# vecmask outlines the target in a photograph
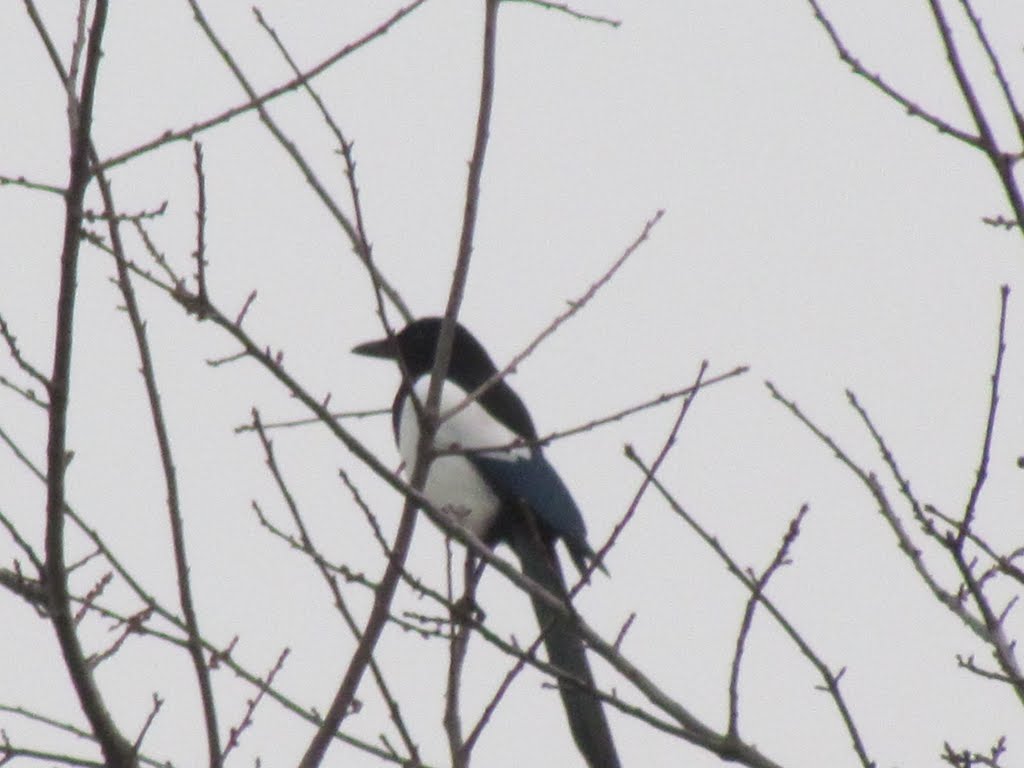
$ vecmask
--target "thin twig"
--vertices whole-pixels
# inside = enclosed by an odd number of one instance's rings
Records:
[[[44,573],[45,566],[32,547],[21,535],[17,528],[9,518],[0,509],[0,523],[5,527],[9,534],[15,542],[22,550],[31,562],[40,576]]]
[[[503,368],[497,371],[458,404],[441,415],[441,421],[448,420],[479,399],[483,394],[517,368],[520,363],[535,350],[538,345],[566,321],[586,305],[648,238],[651,232],[664,215],[664,210],[658,210],[654,216],[646,222],[640,234],[599,278],[577,299],[569,302],[569,308],[554,318],[532,341]]]
[[[413,317],[401,297],[372,262],[368,261],[360,245],[359,235],[349,218],[340,208],[296,146],[284,133],[273,119],[236,61],[213,30],[196,0],[188,0],[195,20],[248,96],[265,126],[289,155],[315,193],[347,235],[357,255],[369,272],[374,283],[379,285],[393,305],[409,320]],[[384,32],[369,35],[366,39],[373,39]],[[407,7],[407,13],[417,6],[419,2]],[[298,78],[293,87],[297,87],[304,79]],[[396,20],[401,17],[397,15],[391,18]]]
[[[730,735],[738,737],[739,733],[738,723],[739,713],[739,676],[742,659],[755,610],[759,600],[772,576],[779,568],[788,563],[788,551],[800,533],[800,525],[808,510],[808,505],[804,504],[792,520],[772,561],[754,583],[754,588],[747,602],[737,639],[731,670],[729,688],[729,708],[728,731]]]
[[[262,107],[279,97],[300,87],[304,81],[313,79],[344,58],[384,35],[403,19],[423,4],[427,0],[415,0],[394,13],[379,25],[352,42],[345,45],[316,65],[305,71],[301,77],[296,77],[219,114],[181,129],[165,131],[153,139],[115,156],[107,158],[97,166],[97,170],[106,170],[172,142],[193,139],[197,134],[222,124],[242,114]]]
[[[257,410],[252,410],[252,425],[258,436],[263,447],[267,465],[284,500],[300,537],[300,549],[312,558],[332,595],[335,605],[357,642],[361,639],[362,634],[325,560],[314,545],[295,499],[287,485],[276,459],[272,443],[266,435]],[[385,679],[382,671],[375,658],[370,658],[370,668],[378,688],[387,705],[393,721],[407,750],[409,760],[414,764],[421,762],[418,749],[401,714],[400,708]]]
[[[262,682],[257,693],[253,698],[248,700],[246,710],[239,725],[230,728],[228,738],[221,759],[221,763],[225,762],[231,751],[239,745],[241,734],[252,725],[255,712],[278,672],[281,670],[291,650],[286,647],[282,651],[275,663]]]
[[[10,329],[2,315],[0,315],[0,335],[5,341],[12,357],[15,361],[20,369],[38,382],[44,389],[48,389],[50,385],[49,379],[37,368],[27,361],[22,353],[17,343],[17,338]]]
[[[0,385],[14,392],[31,404],[45,411],[49,405],[37,395],[34,389],[20,386],[3,375],[0,375]]]
[[[939,602],[945,606],[959,618],[982,640],[987,640],[987,635],[983,623],[965,609],[961,600],[942,586],[928,568],[920,551],[893,507],[877,477],[860,466],[828,435],[806,416],[795,402],[784,397],[770,381],[765,383],[773,398],[782,404],[824,444],[830,449],[834,456],[858,478],[877,502],[879,511],[897,538],[899,549],[908,557],[919,576]],[[869,422],[868,414],[857,405],[857,411]],[[872,432],[877,434],[872,425]]]
[[[992,46],[988,35],[985,31],[980,18],[975,12],[969,0],[960,0],[960,4],[969,19],[979,41],[983,47],[1001,91],[1007,107],[1013,117],[1020,141],[1024,143],[1024,118],[1014,96],[1000,59]]]
[[[533,5],[548,10],[560,12],[579,20],[607,25],[616,28],[620,27],[623,22],[611,18],[578,11],[563,3],[551,2],[544,0],[505,0],[508,2],[516,2]]]
[[[947,61],[956,81],[962,97],[972,116],[977,132],[980,148],[990,160],[999,178],[1017,221],[1024,224],[1024,199],[1014,177],[1012,158],[1002,151],[984,108],[975,92],[974,84],[961,61],[960,53],[947,20],[940,0],[928,0],[928,4],[947,55]]]
[[[588,567],[587,573],[581,575],[579,582],[570,591],[570,596],[576,594],[584,583],[586,583],[594,569],[600,565],[636,512],[655,475],[676,442],[678,433],[696,395],[701,388],[703,378],[708,366],[708,360],[703,360],[700,365],[695,381],[683,403],[655,460],[651,467],[650,473],[646,474],[621,520],[616,524],[607,540],[597,551],[595,557]],[[626,455],[629,456],[633,448],[626,446]]]
[[[330,413],[331,418],[336,420],[357,419],[387,415],[391,412],[391,408],[372,409],[334,412]],[[262,425],[264,430],[270,430],[312,425],[320,421],[319,417],[306,417],[306,418],[264,423]],[[237,434],[253,431],[254,427],[252,423],[236,426],[233,431]]]
[[[328,127],[334,135],[339,145],[338,152],[344,157],[355,222],[356,241],[354,244],[364,264],[368,266],[380,313],[383,319],[383,302],[380,294],[385,287],[375,280],[379,273],[374,267],[372,248],[366,232],[360,194],[355,174],[356,165],[353,154],[353,143],[346,139],[341,129],[331,115],[326,105],[312,85],[309,78],[303,74],[276,31],[269,25],[258,8],[252,8],[257,20],[271,38],[296,77],[301,80],[303,88],[313,101]],[[406,323],[411,320],[411,316],[402,311]]]
[[[137,301],[120,232],[119,221],[111,215],[107,223],[117,272],[117,281],[136,344],[165,486],[179,600],[189,641],[188,647],[202,703],[207,749],[210,768],[218,768],[221,764],[220,738],[215,701],[208,668],[203,655],[201,637],[192,591],[177,476],[154,365],[144,322]],[[115,211],[112,189],[106,175],[101,171],[95,175],[107,212],[111,214]],[[94,163],[99,161],[94,152]]]
[[[691,384],[683,388],[659,395],[655,397],[605,416],[571,427],[551,432],[534,441],[518,438],[506,444],[466,448],[458,446],[436,449],[435,456],[456,455],[468,455],[506,451],[526,446],[534,446],[545,447],[556,441],[588,432],[602,426],[619,421],[642,411],[665,404],[673,400],[693,394],[698,388],[705,389],[712,385],[748,373],[750,368],[745,365],[734,368],[728,372],[704,379],[699,386]],[[369,415],[376,413],[390,413],[390,409],[382,409],[376,412],[365,412]]]
[[[976,473],[976,479],[973,485],[956,538],[956,546],[961,549],[973,522],[979,497],[987,476],[992,440],[999,397],[998,391],[1002,370],[1003,359],[1006,347],[1005,340],[1006,319],[1009,291],[1009,286],[1005,284],[1000,289],[1001,300],[997,348],[995,363],[991,378],[991,393],[981,455]]]
[[[447,737],[453,768],[468,768],[475,740],[465,739],[462,734],[460,708],[462,675],[471,637],[472,613],[476,608],[476,589],[483,570],[476,568],[476,559],[467,551],[464,563],[464,593],[457,603],[453,602],[449,612],[449,618],[453,627],[449,641],[449,658],[443,722]],[[446,551],[449,575],[451,570],[451,539],[446,539]],[[449,594],[451,589],[449,577]]]
[[[100,212],[89,210],[83,211],[83,220],[91,222],[106,221],[113,219],[123,222],[130,222],[132,223],[157,218],[165,214],[169,203],[165,200],[156,208],[147,210],[143,210],[133,213],[113,213],[105,210]]]
[[[149,729],[160,710],[164,702],[155,692],[152,696],[153,701],[153,705],[133,745],[133,749],[136,754],[140,752],[141,745]]]
[[[58,195],[63,197],[66,193],[67,189],[54,185],[32,181],[23,176],[11,177],[13,176],[0,175],[0,186],[14,185],[33,190],[46,192],[52,194]]]
[[[918,104],[887,84],[880,75],[869,72],[845,45],[835,28],[816,0],[808,0],[816,19],[825,30],[833,45],[834,50],[842,61],[850,66],[855,75],[863,78],[898,104],[911,116],[920,118],[934,127],[941,133],[949,135],[977,149],[984,149],[981,137],[966,132],[955,127],[945,119],[932,114],[925,110]]]
[[[193,254],[196,264],[197,293],[199,304],[200,319],[202,319],[202,308],[208,304],[208,294],[206,276],[207,261],[205,255],[206,250],[205,237],[205,232],[207,216],[206,207],[205,175],[203,168],[203,154],[201,142],[195,142],[193,146],[194,154],[194,166],[197,187],[196,230],[196,249]]]
[[[837,709],[851,739],[856,753],[864,768],[875,768],[876,763],[870,759],[852,714],[839,687],[844,670],[833,672],[781,611],[765,594],[759,593],[758,600],[823,679],[822,689],[827,691]],[[686,511],[674,496],[652,472],[648,465],[631,449],[627,454],[631,461],[649,477],[653,486],[670,506],[725,564],[729,572],[754,594],[756,588],[755,582],[725,549],[717,538],[710,533],[692,516]],[[730,759],[744,760],[735,754],[734,749],[741,749],[744,743],[731,735],[718,736],[713,734],[703,734],[703,743],[710,743],[717,754],[728,754]],[[751,766],[757,763],[747,762]]]

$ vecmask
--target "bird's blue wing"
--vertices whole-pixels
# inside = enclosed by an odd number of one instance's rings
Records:
[[[539,520],[558,536],[564,539],[577,566],[585,566],[585,558],[593,558],[593,553],[586,540],[586,528],[580,511],[567,488],[555,470],[539,451],[534,451],[527,455],[512,456],[505,454],[499,457],[485,454],[472,454],[468,457],[500,498],[518,498],[525,502],[537,516]]]

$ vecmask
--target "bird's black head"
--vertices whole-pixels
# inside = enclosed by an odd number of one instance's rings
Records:
[[[440,336],[443,319],[439,317],[430,317],[413,321],[392,337],[361,344],[353,348],[353,353],[368,356],[389,359],[401,359],[408,374],[413,379],[430,372],[433,368],[438,340]],[[488,354],[472,334],[461,325],[456,324],[448,377],[468,388],[474,388],[491,376],[496,369]]]

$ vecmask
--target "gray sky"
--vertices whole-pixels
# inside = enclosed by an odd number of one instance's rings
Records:
[[[840,63],[806,2],[608,2],[577,7],[624,20],[618,30],[512,2],[501,9],[496,99],[473,262],[462,318],[503,363],[606,270],[660,208],[667,211],[647,242],[594,301],[539,348],[512,379],[543,432],[574,425],[690,382],[706,357],[714,374],[748,363],[750,373],[700,393],[660,476],[744,565],[763,568],[802,502],[811,505],[791,566],[777,575],[770,592],[829,665],[847,668],[843,687],[871,754],[882,766],[935,764],[944,739],[981,749],[1005,732],[1012,762],[1020,759],[1020,713],[1009,693],[956,669],[955,653],[990,656],[917,582],[863,487],[766,392],[769,378],[868,468],[885,470],[843,392],[850,387],[870,411],[922,499],[953,515],[963,508],[976,470],[987,406],[1001,285],[1024,286],[1019,238],[980,223],[1008,209],[985,158],[907,115]],[[286,645],[292,652],[278,681],[302,703],[325,710],[353,646],[313,568],[258,527],[249,504],[255,498],[280,522],[286,519],[255,438],[231,433],[257,404],[267,420],[303,416],[300,407],[250,361],[211,369],[203,361],[237,351],[223,333],[186,317],[162,295],[140,287],[178,464],[202,629],[256,670],[268,670]],[[315,81],[355,148],[368,228],[378,263],[418,315],[443,311],[457,244],[478,91],[480,3],[432,0],[388,34]],[[231,311],[258,289],[246,326],[264,343],[283,350],[290,371],[337,408],[385,407],[398,381],[394,369],[347,354],[353,344],[380,335],[368,281],[340,231],[259,119],[250,114],[201,135],[206,157],[209,281],[214,300]],[[86,247],[82,259],[71,421],[70,498],[159,596],[176,604],[163,492],[134,350],[106,256]],[[636,611],[622,650],[698,715],[724,728],[729,664],[745,597],[712,553],[652,494],[644,503],[579,609],[609,637]],[[95,140],[104,158],[243,101],[243,94],[181,3],[130,3],[112,7],[97,98]],[[743,736],[786,766],[855,765],[846,733],[811,669],[764,614],[750,636],[741,689]],[[67,177],[67,134],[61,90],[21,4],[0,4],[0,174],[62,185]],[[389,532],[397,522],[400,501],[318,426],[276,433],[278,456],[325,553],[377,576],[378,552],[335,471],[349,471]],[[0,308],[30,358],[45,369],[50,360],[62,211],[58,197],[7,186],[0,190]],[[970,127],[923,3],[876,1],[828,8],[837,27],[866,66],[960,128]],[[141,726],[154,690],[168,699],[145,744],[152,755],[194,766],[203,756],[193,679],[185,656],[134,637],[98,677],[128,733]],[[550,454],[584,511],[592,541],[604,542],[642,479],[621,453],[626,441],[653,460],[676,412],[670,406],[551,446]],[[11,595],[0,593],[0,699],[82,723],[49,626]],[[118,205],[129,212],[169,204],[151,232],[179,272],[192,273],[195,195],[191,148],[177,142],[112,173]],[[1020,545],[1024,408],[1020,292],[1012,294],[1000,418],[979,524],[998,544]],[[559,765],[575,760],[556,695],[531,671],[517,681],[477,750],[477,766]],[[441,723],[445,646],[389,628],[379,651],[428,761],[446,764]],[[260,7],[303,67],[311,65],[383,20],[398,3],[265,3]],[[211,22],[260,91],[290,76],[245,3],[207,3]],[[341,160],[308,99],[293,93],[270,108],[337,198],[346,199]],[[238,763],[292,764],[312,730],[266,702],[238,752]],[[625,765],[714,766],[720,761],[620,716],[611,717]],[[41,543],[42,487],[5,452],[0,454],[0,508]],[[497,628],[526,642],[534,624],[525,598],[492,573],[479,598]],[[0,423],[40,462],[45,448],[43,414],[0,388]],[[465,718],[471,722],[509,663],[479,641],[470,650]],[[1024,9],[978,6],[1018,84]],[[443,585],[443,538],[422,521],[410,560],[412,570]],[[215,676],[224,724],[236,725],[252,692],[223,671]],[[365,707],[346,727],[373,742],[387,717],[367,684]],[[73,10],[45,1],[40,7],[66,57],[73,34]],[[351,426],[390,463],[397,460],[386,418]],[[0,725],[29,744],[37,729],[2,714]],[[598,678],[634,702],[637,694],[596,661]],[[327,764],[377,764],[337,746]],[[110,641],[96,621],[83,634],[94,648]],[[399,610],[434,610],[404,589]],[[6,540],[0,548],[5,566],[18,553]],[[369,597],[353,588],[352,601],[364,611]]]

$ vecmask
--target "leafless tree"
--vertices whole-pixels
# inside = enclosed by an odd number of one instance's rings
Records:
[[[218,259],[206,233],[218,214],[207,206],[208,171],[200,137],[253,112],[309,185],[364,267],[382,328],[388,333],[413,318],[398,284],[377,265],[361,204],[355,152],[316,85],[316,77],[417,15],[426,0],[415,0],[312,67],[303,68],[263,14],[256,21],[294,73],[289,80],[264,91],[254,85],[197,0],[187,0],[198,28],[246,95],[244,102],[110,156],[93,141],[95,95],[106,65],[102,57],[105,28],[120,9],[105,0],[81,0],[71,43],[55,38],[33,0],[24,5],[67,101],[69,174],[61,187],[16,175],[0,177],[2,183],[61,198],[64,216],[57,297],[52,307],[53,362],[43,367],[1,316],[0,328],[9,356],[0,383],[46,419],[45,464],[33,461],[41,445],[26,444],[0,427],[6,473],[23,472],[40,480],[41,496],[17,502],[45,517],[42,529],[23,524],[25,510],[0,510],[14,555],[5,555],[0,583],[19,600],[7,600],[0,624],[46,619],[52,626],[80,714],[68,719],[0,698],[0,764],[35,761],[84,766],[181,765],[179,756],[150,753],[144,741],[165,700],[155,693],[148,709],[127,715],[101,665],[121,663],[120,674],[146,675],[146,665],[124,657],[128,642],[167,647],[188,657],[210,767],[225,765],[259,724],[258,712],[273,703],[309,727],[305,753],[266,755],[275,764],[321,765],[329,750],[402,766],[471,765],[475,746],[523,668],[537,668],[557,687],[579,690],[601,702],[612,718],[630,718],[679,740],[680,764],[696,749],[754,768],[785,764],[758,749],[740,728],[740,676],[759,674],[742,666],[755,617],[767,613],[819,676],[860,766],[882,765],[858,725],[860,717],[842,691],[843,669],[831,666],[767,590],[772,576],[793,558],[808,507],[801,506],[765,553],[763,570],[749,569],[727,550],[698,514],[685,509],[660,471],[697,399],[713,398],[718,384],[747,373],[746,367],[719,370],[703,361],[690,384],[539,438],[544,445],[668,403],[678,407],[660,451],[651,458],[628,446],[627,457],[637,467],[639,488],[597,555],[606,556],[648,495],[659,494],[744,588],[727,691],[728,713],[724,723],[710,722],[660,681],[643,656],[625,649],[632,616],[615,632],[600,631],[570,602],[587,583],[576,584],[566,600],[545,590],[430,504],[421,491],[433,453],[425,440],[415,468],[398,472],[348,427],[367,412],[331,409],[331,400],[287,366],[264,328],[247,321],[258,302],[255,285],[235,307],[206,277]],[[196,321],[205,337],[232,344],[230,353],[208,361],[215,368],[247,365],[304,408],[304,420],[268,422],[257,409],[239,431],[258,447],[277,495],[278,515],[253,501],[258,528],[284,559],[297,551],[324,586],[318,610],[337,613],[349,634],[332,700],[313,702],[283,680],[292,657],[287,647],[261,669],[240,661],[235,639],[207,630],[211,617],[191,575],[197,549],[188,534],[189,516],[203,514],[202,501],[184,500],[172,436],[176,426],[162,401],[156,346],[137,298],[140,285]],[[1014,512],[987,507],[983,494],[996,429],[1003,360],[1014,323],[1006,285],[993,318],[994,363],[976,479],[964,504],[930,503],[912,485],[865,404],[846,394],[878,449],[879,471],[853,458],[821,423],[784,394],[786,386],[767,383],[771,396],[862,483],[865,509],[874,505],[929,596],[945,607],[991,651],[993,662],[962,656],[962,669],[1013,692],[1024,710],[1024,683],[1009,617],[1024,584],[1024,541],[1003,542],[985,532],[988,519]],[[78,509],[68,481],[75,453],[91,451],[87,435],[69,439],[79,273],[87,256],[111,267],[142,377],[151,434],[134,424],[139,450],[154,442],[163,487],[151,491],[166,531],[177,591],[171,600],[145,581],[136,560],[93,525],[95,510]],[[842,61],[907,112],[982,153],[993,167],[1008,204],[985,221],[1021,235],[1024,211],[1017,170],[1024,145],[1024,123],[1001,59],[969,2],[929,1],[932,18],[973,125],[960,128],[874,74],[846,47],[825,8],[807,0]],[[345,470],[336,503],[350,526],[365,525],[377,547],[373,571],[337,560],[330,543],[314,530],[271,434],[300,427],[330,438],[404,501],[396,530],[389,531]],[[552,666],[539,651],[545,627],[520,643],[475,608],[475,569],[459,567],[461,549],[568,624],[610,671],[593,687]],[[485,0],[478,110],[458,246],[433,384],[421,415],[428,435],[448,414],[438,413],[438,395],[470,268],[494,94],[500,87],[493,65],[501,2]],[[196,195],[195,246],[191,254],[168,253],[151,230],[165,208],[128,212],[111,180],[116,169],[151,158],[177,142],[191,142]],[[446,704],[422,723],[393,690],[398,662],[380,651],[383,636],[399,631],[416,633],[448,649]],[[343,196],[333,191],[267,105],[297,91],[309,98],[334,138],[346,181]],[[653,210],[576,299],[499,372],[507,376],[607,284],[657,227],[663,212]],[[425,516],[459,546],[450,547],[444,588],[406,566],[418,517]],[[484,706],[472,709],[464,701],[467,659],[485,643],[508,657],[510,665]],[[944,745],[942,758],[952,766],[1001,766],[1010,744],[1004,738],[989,746]],[[379,743],[350,732],[347,722],[368,696],[382,701],[389,721],[378,723]],[[541,12],[569,14],[584,24],[618,24],[565,4],[518,0]],[[443,729],[450,755],[423,755],[416,733]],[[966,68],[960,35],[969,30],[988,67]],[[395,595],[401,588],[416,594],[425,608],[417,613],[395,611]],[[246,694],[221,693],[216,680],[233,675],[245,683]],[[994,126],[993,109],[1010,115],[1013,131],[1004,136]],[[983,77],[992,77],[998,98],[981,98]],[[612,765],[584,749],[583,758],[592,766]]]

